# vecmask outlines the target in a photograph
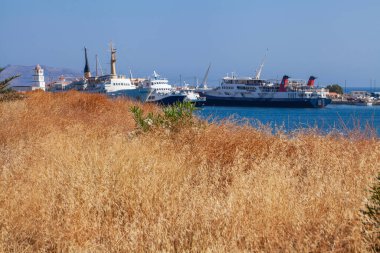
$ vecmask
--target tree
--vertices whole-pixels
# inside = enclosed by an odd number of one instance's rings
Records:
[[[329,85],[325,88],[327,89],[331,92],[335,92],[339,94],[343,94],[343,89],[340,85],[336,84],[331,84],[333,85]]]
[[[16,75],[5,79],[5,80],[0,81],[0,93],[4,93],[10,90],[9,89],[8,87],[10,83],[12,80],[17,78],[21,76],[20,75]],[[4,70],[6,69],[4,68],[0,68],[0,73]]]
[[[0,80],[0,102],[3,101],[7,101],[19,99],[24,97],[23,96],[8,87],[13,79],[20,77],[20,75],[15,75],[2,80]],[[0,68],[0,74],[6,68]]]

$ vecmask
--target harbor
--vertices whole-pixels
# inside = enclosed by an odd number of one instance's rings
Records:
[[[306,108],[302,109],[296,108],[286,108],[236,107],[204,107],[194,113],[201,118],[213,122],[223,122],[227,121],[234,122],[241,125],[248,124],[258,128],[265,127],[273,132],[282,131],[289,133],[300,131],[316,130],[322,134],[337,133],[346,134],[353,130],[358,131],[370,131],[375,135],[380,136],[380,106],[363,106],[340,104],[332,104],[320,110],[316,110],[312,108]]]
[[[192,102],[196,107],[207,106],[261,107],[298,108],[324,108],[331,103],[337,105],[350,105],[365,106],[380,105],[379,92],[352,91],[346,94],[330,92],[328,88],[333,86],[315,86],[316,77],[312,76],[306,81],[299,79],[292,79],[285,74],[280,82],[273,79],[261,79],[264,63],[264,59],[253,76],[240,77],[233,74],[222,78],[220,85],[206,85],[211,66],[209,65],[201,84],[180,86],[170,84],[168,79],[163,77],[154,70],[150,77],[133,77],[131,70],[129,76],[116,74],[116,50],[111,42],[110,47],[110,73],[99,75],[98,67],[100,63],[96,54],[96,68],[94,77],[90,69],[86,47],[84,47],[84,57],[85,63],[82,77],[78,77],[68,82],[62,74],[57,81],[56,79],[45,84],[44,71],[38,63],[34,70],[33,81],[28,90],[40,89],[49,92],[62,92],[73,90],[89,93],[100,93],[114,98],[121,97],[147,103],[155,103],[166,106],[181,102]],[[19,87],[15,86],[11,88],[23,92],[27,86]]]
[[[380,32],[380,1],[368,0],[330,1],[243,1],[198,0],[186,1],[163,0],[159,1],[93,1],[1,0],[2,39],[0,47],[0,253],[63,252],[211,252],[294,252],[369,253],[380,252]]]

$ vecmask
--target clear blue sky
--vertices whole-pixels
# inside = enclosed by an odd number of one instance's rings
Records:
[[[0,65],[14,64],[25,65],[41,64],[58,67],[65,67],[82,70],[84,65],[82,46],[87,45],[91,62],[91,71],[95,69],[94,56],[98,52],[103,68],[109,69],[109,59],[108,44],[112,39],[118,51],[117,72],[126,74],[131,68],[135,75],[146,76],[155,70],[172,79],[177,79],[180,74],[188,80],[194,76],[202,77],[210,61],[213,65],[210,77],[215,80],[234,70],[238,75],[252,75],[259,64],[267,48],[269,52],[262,78],[274,78],[287,74],[295,78],[306,78],[311,74],[318,76],[319,83],[325,84],[347,80],[347,84],[369,86],[370,79],[377,80],[377,87],[380,87],[380,0],[211,0],[158,0],[154,1],[142,0],[134,1],[110,0],[0,0],[1,16]]]

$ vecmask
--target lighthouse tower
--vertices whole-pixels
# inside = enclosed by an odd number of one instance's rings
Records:
[[[45,91],[44,71],[38,63],[34,69],[33,80],[32,86],[32,90],[39,89],[41,89]]]

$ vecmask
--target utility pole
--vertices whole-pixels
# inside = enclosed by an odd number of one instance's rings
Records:
[[[98,55],[97,54],[95,55],[96,61],[96,77],[98,77]]]
[[[345,86],[344,93],[346,93],[347,92],[346,87],[346,79],[345,82]]]

